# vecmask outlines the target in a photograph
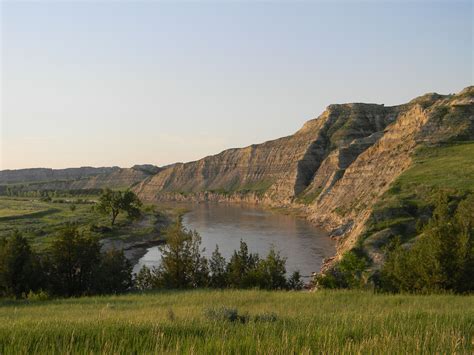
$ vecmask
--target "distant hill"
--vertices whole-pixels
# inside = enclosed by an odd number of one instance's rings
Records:
[[[112,188],[127,188],[144,179],[160,171],[160,168],[153,165],[136,165],[131,168],[107,167],[93,168],[95,167],[88,167],[61,169],[33,168],[35,169],[6,170],[0,171],[0,185],[9,185],[22,186],[23,191],[40,190],[57,190],[62,191],[67,190],[98,189],[107,187]]]

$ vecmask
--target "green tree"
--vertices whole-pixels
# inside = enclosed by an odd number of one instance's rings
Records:
[[[140,208],[142,204],[138,197],[133,192],[129,190],[125,191],[114,191],[109,189],[105,189],[101,195],[99,199],[98,205],[96,207],[99,212],[105,215],[109,215],[111,219],[111,225],[113,226],[120,212],[126,212],[129,218],[134,219],[140,216]]]
[[[191,287],[197,288],[201,287],[205,287],[209,286],[209,265],[208,260],[200,254],[206,250],[201,248],[202,239],[199,234],[194,231],[191,240],[191,265],[192,269],[190,273]]]
[[[95,292],[105,294],[114,294],[123,292],[131,288],[133,284],[132,281],[132,271],[133,267],[129,260],[125,256],[122,250],[112,249],[102,254],[98,271],[94,278],[95,285],[94,290]]]
[[[155,284],[155,275],[152,271],[151,269],[146,266],[143,266],[136,275],[134,281],[134,285],[136,289],[141,290],[148,290],[154,288]]]
[[[226,287],[226,279],[227,275],[226,270],[226,260],[222,255],[219,250],[218,245],[217,245],[209,261],[210,273],[210,286],[216,288],[222,288]]]
[[[298,271],[294,271],[288,280],[287,285],[289,290],[299,290],[303,289],[304,285],[303,281],[302,281],[300,272]]]
[[[78,231],[77,227],[71,226],[67,226],[64,230],[60,232],[52,244],[50,251],[51,274],[54,293],[66,296],[75,296],[94,293],[95,278],[100,265],[101,260],[100,247],[98,240]]]
[[[38,257],[31,249],[28,240],[17,231],[15,231],[12,236],[7,239],[0,239],[0,294],[6,296],[14,296],[18,298],[30,291],[35,291],[39,288],[42,277],[41,266]]]
[[[240,242],[240,249],[234,252],[226,268],[227,278],[227,286],[235,288],[246,288],[255,286],[255,280],[258,279],[258,275],[256,275],[255,270],[259,262],[259,258],[258,254],[249,253],[247,244],[242,239]]]
[[[314,281],[317,287],[326,288],[358,288],[362,287],[366,284],[365,271],[367,269],[368,263],[365,257],[357,254],[355,250],[346,252],[338,263],[332,268],[326,271],[325,273],[317,275]]]
[[[162,255],[161,263],[154,273],[156,278],[155,285],[170,288],[189,288],[206,286],[208,282],[208,273],[207,260],[200,255],[201,238],[197,232],[186,230],[183,226],[180,219],[175,224],[169,227],[165,232],[167,243],[159,248]]]
[[[260,281],[258,286],[261,288],[270,289],[284,289],[287,287],[286,276],[286,258],[282,257],[279,252],[275,251],[275,248],[272,246],[266,258],[260,261],[257,268]]]

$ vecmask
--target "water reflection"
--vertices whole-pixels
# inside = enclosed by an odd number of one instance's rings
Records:
[[[250,251],[257,252],[262,256],[266,256],[272,244],[287,258],[287,270],[290,274],[293,270],[300,270],[303,276],[309,277],[311,273],[320,269],[323,259],[334,254],[335,250],[334,242],[321,230],[302,219],[253,207],[236,205],[214,204],[199,204],[193,206],[190,212],[184,216],[183,223],[187,228],[197,230],[202,238],[202,246],[205,250],[204,255],[210,257],[217,243],[223,256],[228,260],[234,251],[239,248],[241,238],[247,243]],[[159,265],[161,257],[157,246],[149,249],[145,255],[134,268],[135,273],[144,265],[151,267]]]

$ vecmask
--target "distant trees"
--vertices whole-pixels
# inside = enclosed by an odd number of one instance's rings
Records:
[[[265,259],[260,259],[258,255],[249,252],[247,244],[241,241],[239,250],[235,251],[228,264],[217,247],[209,260],[201,255],[201,238],[197,232],[185,230],[180,220],[166,231],[167,244],[160,248],[162,255],[161,265],[153,270],[143,267],[136,277],[136,284],[139,289],[158,288],[198,288],[202,287],[225,288],[251,288],[255,287],[265,289],[302,289],[302,283],[299,273],[293,273],[291,280],[286,280],[286,259],[272,248]]]
[[[99,199],[98,205],[96,207],[97,211],[105,215],[109,215],[111,220],[111,225],[113,226],[120,212],[126,212],[129,218],[134,219],[140,216],[140,208],[142,204],[136,194],[129,190],[123,191],[116,191],[108,189],[105,189],[101,195]]]

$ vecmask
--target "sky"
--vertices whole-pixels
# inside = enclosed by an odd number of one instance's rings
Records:
[[[1,63],[0,170],[39,167],[59,168],[85,166],[129,166],[146,163],[161,165],[182,161],[190,161],[234,147],[241,147],[295,133],[307,120],[317,117],[330,103],[367,102],[397,105],[428,92],[449,93],[457,92],[473,83],[473,1],[349,1],[207,2],[131,1],[5,1],[1,3]]]

